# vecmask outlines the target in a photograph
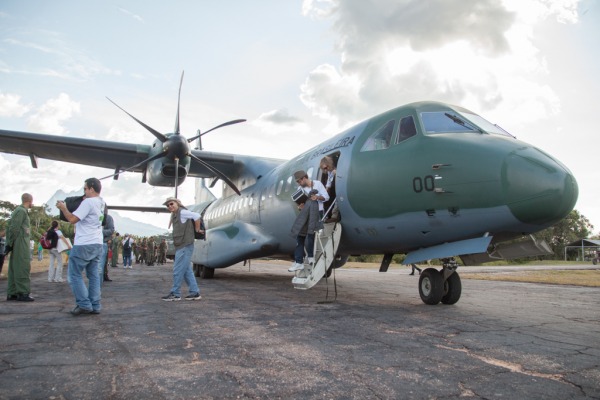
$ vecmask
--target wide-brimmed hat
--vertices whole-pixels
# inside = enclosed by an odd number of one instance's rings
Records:
[[[178,203],[179,206],[182,206],[182,204],[180,200],[174,197],[168,197],[164,203],[162,204],[166,206],[169,202],[174,202]]]
[[[293,174],[294,178],[296,181],[301,179],[308,175],[307,174],[304,170],[299,170]]]

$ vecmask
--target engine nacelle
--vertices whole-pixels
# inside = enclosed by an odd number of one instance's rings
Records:
[[[161,158],[150,162],[147,166],[146,177],[149,184],[155,186],[175,187],[176,166],[175,168],[176,163],[166,158]],[[189,156],[188,158],[181,161],[178,166],[177,181],[177,186],[184,182],[189,170],[190,163]]]

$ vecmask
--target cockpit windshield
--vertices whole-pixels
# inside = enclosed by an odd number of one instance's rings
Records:
[[[498,126],[491,123],[480,116],[475,114],[465,112],[459,113],[455,111],[438,111],[436,112],[422,112],[420,114],[426,133],[431,134],[445,133],[472,132],[496,134],[512,137],[514,137]]]

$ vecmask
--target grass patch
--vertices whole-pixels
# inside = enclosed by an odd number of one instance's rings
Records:
[[[488,280],[491,281],[504,281],[566,285],[593,287],[600,287],[600,270],[555,270],[533,271],[508,272],[486,273],[469,273],[463,270],[460,275],[462,279]]]

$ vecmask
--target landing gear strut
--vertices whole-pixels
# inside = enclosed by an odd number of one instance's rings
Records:
[[[209,268],[204,266],[200,264],[193,264],[193,268],[194,274],[196,277],[200,277],[202,279],[212,279],[214,276],[214,268]]]
[[[458,266],[454,258],[446,258],[441,260],[443,263],[443,267],[441,271],[431,268],[427,268],[421,273],[419,281],[419,293],[423,302],[430,305],[435,305],[441,302],[448,305],[454,304],[460,299],[462,288],[461,280],[456,270]]]

